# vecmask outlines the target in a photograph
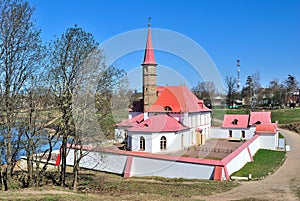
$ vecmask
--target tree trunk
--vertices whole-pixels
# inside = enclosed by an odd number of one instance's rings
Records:
[[[28,182],[28,186],[31,187],[32,187],[34,182],[33,179],[33,159],[34,161],[33,154],[34,152],[30,149],[32,149],[32,141],[33,140],[29,139],[28,146],[26,151],[27,163],[27,170]]]
[[[66,175],[66,163],[67,147],[67,134],[65,133],[64,132],[63,136],[61,148],[61,166],[60,183],[62,187],[64,187],[66,183],[65,181]]]
[[[78,180],[78,165],[76,161],[76,165],[74,162],[73,175],[73,191],[76,192],[77,192]]]

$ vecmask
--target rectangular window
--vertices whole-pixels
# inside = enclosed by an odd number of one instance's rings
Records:
[[[232,138],[232,130],[229,130],[229,138]]]
[[[245,131],[243,131],[245,130],[241,131],[242,135],[242,138],[245,138]]]

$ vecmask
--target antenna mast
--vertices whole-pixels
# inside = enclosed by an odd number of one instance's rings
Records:
[[[238,58],[237,63],[237,79],[238,83],[237,88],[238,86],[238,90],[240,93],[240,61]]]

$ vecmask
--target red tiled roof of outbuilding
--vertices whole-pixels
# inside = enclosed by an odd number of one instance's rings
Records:
[[[224,117],[222,128],[246,128],[248,127],[249,115],[245,114],[225,114]]]
[[[250,113],[250,117],[249,124],[250,126],[255,125],[266,123],[271,123],[271,112],[252,112]]]
[[[259,134],[275,134],[277,132],[278,128],[276,123],[264,123],[266,124],[262,124],[256,125],[256,133]]]
[[[129,131],[142,132],[174,132],[187,129],[189,128],[185,126],[180,123],[174,118],[168,115],[164,114],[165,115],[155,115],[150,117],[146,120],[139,124],[134,127],[130,128]]]

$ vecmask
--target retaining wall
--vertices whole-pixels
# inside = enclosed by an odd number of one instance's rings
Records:
[[[85,156],[80,163],[80,167],[114,173],[124,175],[124,177],[141,176],[158,176],[172,178],[191,178],[213,180],[228,180],[230,175],[243,167],[248,162],[253,161],[253,157],[263,143],[260,142],[261,139],[264,140],[260,135],[255,135],[255,136],[243,144],[237,149],[222,160],[210,160],[195,158],[146,153],[144,152],[138,152],[115,150],[95,150],[85,147],[83,148]],[[67,165],[73,165],[74,155],[74,149],[70,147],[70,151],[67,157]]]

